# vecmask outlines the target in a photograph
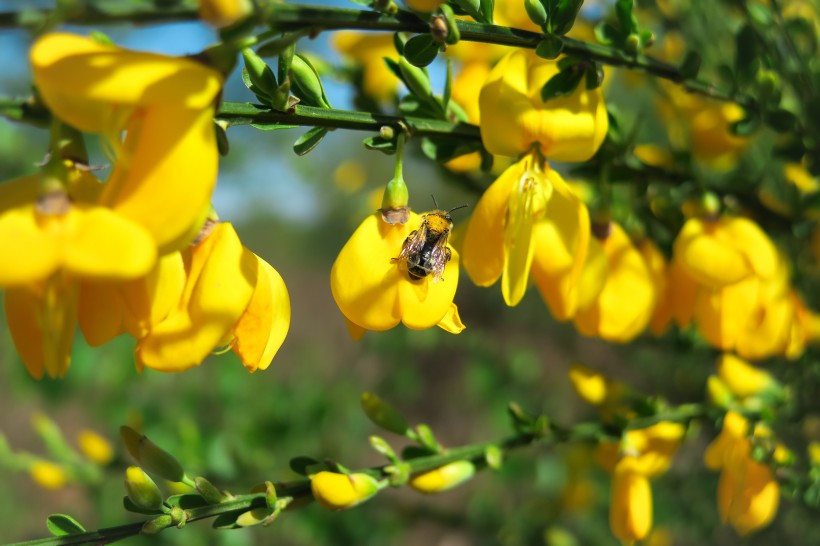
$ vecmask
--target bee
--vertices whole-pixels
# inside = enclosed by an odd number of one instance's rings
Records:
[[[398,263],[400,268],[406,271],[411,281],[418,281],[432,274],[433,282],[441,281],[444,268],[451,258],[451,251],[447,245],[449,234],[453,226],[450,213],[454,211],[467,206],[466,204],[455,207],[447,211],[439,210],[434,197],[433,199],[436,209],[423,215],[421,224],[418,229],[411,232],[405,240],[398,258],[393,258],[391,262]]]

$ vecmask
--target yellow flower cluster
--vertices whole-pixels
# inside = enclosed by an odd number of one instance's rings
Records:
[[[127,50],[76,35],[55,33],[43,36],[32,46],[30,56],[35,84],[42,99],[55,118],[55,143],[60,142],[61,122],[85,133],[99,134],[114,166],[107,181],[98,180],[83,164],[83,160],[55,147],[42,173],[0,184],[0,252],[16,258],[0,270],[0,288],[4,288],[7,318],[14,342],[32,377],[63,376],[69,367],[72,341],[77,323],[90,344],[98,345],[126,331],[137,339],[137,366],[177,372],[198,364],[217,347],[229,346],[237,352],[248,369],[266,368],[281,343],[289,326],[289,302],[286,288],[275,270],[242,246],[230,224],[205,223],[217,174],[218,158],[213,118],[223,79],[219,72],[193,60]]]

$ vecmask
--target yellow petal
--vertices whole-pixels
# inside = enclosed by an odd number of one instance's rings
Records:
[[[354,341],[360,341],[363,337],[367,330],[350,321],[347,317],[343,317],[349,334]]]
[[[464,237],[462,255],[464,269],[473,282],[480,286],[488,286],[494,284],[502,274],[504,262],[504,230],[510,194],[524,172],[524,159],[506,169],[481,197],[472,214]]]
[[[224,340],[247,307],[257,280],[257,261],[253,254],[242,246],[232,226],[221,222],[204,241],[184,252],[188,273],[185,289],[179,307],[171,312],[167,318],[154,326],[150,333],[137,344],[136,355],[138,367],[145,366],[162,371],[181,371],[198,364]]]
[[[39,173],[1,182],[0,183],[0,213],[28,204],[33,203],[39,195],[40,191],[40,186],[41,176]]]
[[[336,258],[331,271],[331,288],[333,296],[343,315],[354,323],[367,330],[383,331],[396,326],[401,319],[398,303],[398,288],[400,272],[396,264],[390,261],[398,257],[405,239],[412,229],[409,224],[417,226],[421,218],[413,213],[407,224],[386,224],[376,213],[367,217],[351,236]]]
[[[734,396],[741,398],[752,396],[757,394],[773,384],[773,380],[771,376],[763,370],[755,367],[732,354],[728,353],[723,353],[718,360],[718,374],[723,383],[727,386]]]
[[[252,372],[258,369],[266,369],[285,339],[290,323],[290,302],[286,286],[277,271],[261,258],[257,257],[258,267],[257,284],[247,308],[234,327],[235,340],[232,348],[241,359],[246,368]]]
[[[452,312],[452,303],[457,287],[459,275],[459,254],[451,248],[451,260],[446,266],[440,282],[434,282],[428,277],[419,281],[411,281],[404,273],[400,271],[398,286],[398,306],[402,323],[412,329],[425,329],[437,325],[447,314]],[[453,324],[457,330],[457,325]]]
[[[126,331],[126,320],[125,316],[128,311],[125,301],[117,285],[112,283],[100,283],[82,282],[80,286],[78,312],[78,322],[85,339],[90,346],[96,347],[105,343]]]
[[[218,156],[216,144],[212,109],[196,110],[182,108],[177,104],[161,104],[154,107],[138,120],[137,126],[131,125],[123,147],[123,157],[116,165],[101,197],[101,203],[123,216],[144,226],[154,238],[161,253],[179,249],[190,242],[185,236],[197,231],[204,211],[208,210],[211,196],[216,180]]]
[[[441,320],[439,321],[438,326],[449,333],[458,334],[462,332],[466,327],[462,322],[459,315],[457,306],[453,303],[452,303],[449,309]]]
[[[759,310],[758,306],[760,287],[760,283],[757,278],[751,277],[742,281],[717,290],[704,289],[699,292],[695,302],[694,318],[700,333],[713,346],[722,350],[732,350],[735,346],[739,336],[743,330],[747,321]]]
[[[351,508],[367,500],[378,492],[380,488],[378,482],[372,477],[366,474],[358,473],[348,475],[334,472],[322,471],[311,477],[311,490],[314,497],[322,506],[331,510],[341,510]]]
[[[41,227],[33,205],[19,207],[0,214],[0,256],[14,256],[15,260],[5,260],[0,272],[0,286],[15,286],[44,279],[56,270],[61,263],[63,254],[58,239]]]
[[[60,118],[83,132],[104,132],[110,130],[113,120],[122,117],[122,112],[135,105],[174,104],[177,108],[201,110],[210,106],[221,87],[222,79],[218,72],[194,60],[126,50],[85,37],[62,33],[51,33],[43,36],[34,43],[30,51],[34,79],[40,93],[49,108]]]
[[[726,285],[736,283],[749,276],[752,272],[744,255],[723,240],[718,235],[721,226],[713,222],[696,218],[690,218],[684,225],[674,243],[674,251],[675,259],[688,275],[695,279],[699,283],[711,288],[719,288]]]
[[[776,274],[780,265],[780,260],[777,250],[767,235],[757,224],[746,218],[740,217],[726,217],[721,220],[722,228],[722,236],[744,255],[752,271],[757,275],[764,278],[771,278]]]
[[[633,469],[630,458],[626,458],[617,464],[613,478],[610,505],[610,526],[614,535],[625,544],[630,544],[642,539],[648,534],[652,526],[652,494],[648,479],[643,475]]]

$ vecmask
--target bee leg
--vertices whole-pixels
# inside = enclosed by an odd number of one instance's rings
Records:
[[[448,262],[452,259],[451,258],[452,253],[450,249],[446,247],[445,250],[445,261]]]

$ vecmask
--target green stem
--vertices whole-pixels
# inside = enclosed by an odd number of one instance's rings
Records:
[[[263,8],[262,18],[273,28],[280,31],[309,30],[313,31],[349,29],[370,31],[428,33],[430,25],[411,12],[400,11],[395,15],[365,10],[272,3]],[[607,64],[637,70],[679,83],[686,90],[720,100],[732,101],[751,109],[755,104],[749,96],[719,89],[707,81],[684,77],[678,67],[646,55],[631,55],[614,47],[582,41],[562,36],[564,53]],[[198,18],[197,10],[178,7],[153,11],[142,8],[114,13],[87,7],[56,15],[63,22],[84,25],[194,20]],[[457,20],[461,40],[534,49],[543,40],[544,34],[507,27]],[[54,12],[46,10],[27,10],[26,12],[0,12],[0,28],[15,28],[21,26],[23,13],[30,20],[40,18],[44,21],[55,16]]]

